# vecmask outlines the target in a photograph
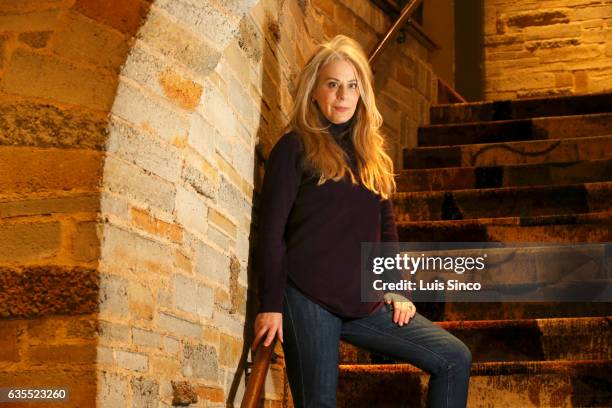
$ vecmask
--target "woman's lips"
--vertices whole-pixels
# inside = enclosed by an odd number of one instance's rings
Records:
[[[349,110],[349,108],[347,107],[335,107],[334,109],[340,112],[344,112]]]

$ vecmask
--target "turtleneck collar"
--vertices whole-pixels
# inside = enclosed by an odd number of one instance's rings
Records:
[[[347,121],[343,123],[336,124],[332,122],[327,119],[325,119],[326,124],[329,126],[329,130],[332,135],[336,137],[344,137],[347,133],[348,135],[348,130],[350,129],[352,122],[352,118]]]

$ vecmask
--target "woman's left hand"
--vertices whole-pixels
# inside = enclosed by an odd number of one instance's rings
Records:
[[[400,326],[407,324],[410,320],[416,313],[416,307],[412,302],[398,294],[385,294],[385,302],[388,304],[392,304],[394,310],[393,321]]]

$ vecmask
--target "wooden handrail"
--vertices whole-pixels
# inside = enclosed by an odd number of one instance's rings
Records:
[[[441,78],[438,76],[438,99],[437,104],[451,103],[468,103],[460,94]]]
[[[265,380],[274,348],[276,343],[276,339],[274,339],[271,344],[267,347],[263,345],[263,340],[256,351],[250,375],[249,376],[241,405],[241,408],[258,408],[261,397],[261,394],[265,384]]]
[[[415,10],[422,2],[422,0],[412,0],[405,5],[399,17],[387,33],[379,43],[370,56],[369,61],[372,67],[378,59],[382,53],[388,46],[395,37],[402,27],[410,17]]]

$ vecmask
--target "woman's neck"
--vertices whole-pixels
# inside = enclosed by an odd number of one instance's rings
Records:
[[[330,127],[328,128],[331,134],[335,136],[343,136],[348,133],[349,128],[350,129],[352,122],[352,118],[347,121],[343,123],[336,124],[326,119],[326,123]]]

